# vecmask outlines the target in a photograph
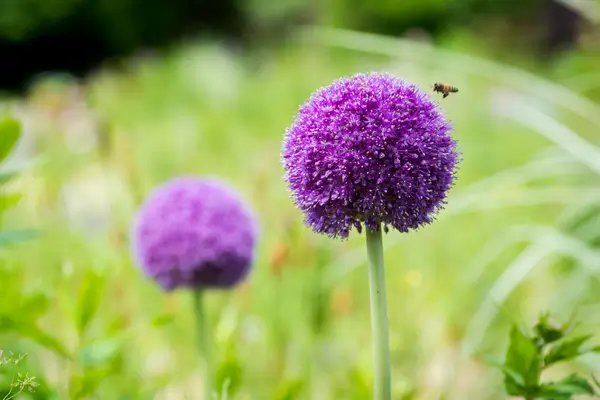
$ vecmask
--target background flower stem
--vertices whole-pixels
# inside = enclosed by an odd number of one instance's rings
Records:
[[[211,348],[211,332],[204,306],[204,291],[198,290],[193,292],[194,310],[196,320],[198,339],[198,347],[202,361],[203,359],[204,385],[204,395],[203,399],[208,400],[213,400],[213,390],[214,378]]]
[[[389,347],[387,307],[386,302],[385,279],[383,256],[382,231],[380,225],[377,230],[366,230],[366,235],[369,273],[371,317],[374,360],[374,400],[391,400],[391,373]]]

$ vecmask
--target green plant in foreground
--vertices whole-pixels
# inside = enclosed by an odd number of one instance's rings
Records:
[[[0,165],[3,164],[12,151],[19,140],[21,133],[21,125],[18,120],[8,116],[2,116],[0,119]],[[0,247],[29,240],[36,236],[36,232],[29,230],[12,230],[0,229]],[[17,204],[21,198],[21,194],[17,193],[6,193],[2,190],[0,193],[0,217],[9,209]],[[19,171],[0,171],[0,189],[3,189],[6,184],[17,175]]]
[[[592,335],[577,335],[573,333],[574,324],[558,324],[551,321],[548,314],[542,314],[533,329],[533,333],[524,332],[516,325],[511,328],[509,345],[504,363],[496,365],[503,371],[505,389],[508,394],[530,400],[536,399],[563,400],[571,399],[577,395],[587,395],[598,396],[596,379],[592,377],[593,384],[585,378],[575,373],[569,375],[557,381],[542,382],[541,375],[548,368],[562,362],[572,360],[582,355],[594,352],[600,352],[600,346],[590,346],[586,344]]]
[[[21,354],[17,356],[10,352],[5,353],[0,349],[0,377],[6,375],[10,376],[10,383],[8,392],[4,394],[3,400],[8,400],[15,397],[25,390],[32,393],[39,384],[35,381],[36,377],[35,376],[31,376],[27,373],[23,374],[19,371],[20,363],[26,356],[26,354]]]

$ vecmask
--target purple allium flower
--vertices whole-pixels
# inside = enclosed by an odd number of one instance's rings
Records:
[[[140,265],[144,272],[158,282],[161,287],[167,290],[183,287],[198,289],[209,288],[226,288],[234,286],[245,278],[252,264],[258,230],[257,223],[250,209],[233,189],[216,180],[190,177],[174,179],[161,185],[153,191],[139,210],[132,228],[132,248],[136,262]]]
[[[334,237],[347,237],[353,225],[360,233],[363,223],[369,229],[377,229],[382,223],[387,233],[389,225],[403,233],[431,222],[443,206],[447,192],[454,183],[456,166],[460,159],[456,144],[450,133],[453,128],[429,97],[415,86],[387,73],[368,73],[340,79],[314,93],[308,101],[301,106],[293,124],[286,133],[282,150],[282,159],[286,172],[285,176],[296,205],[305,215],[305,221],[314,231]]]

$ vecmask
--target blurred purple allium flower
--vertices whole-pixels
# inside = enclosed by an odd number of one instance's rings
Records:
[[[234,286],[245,278],[253,261],[256,241],[258,233],[258,225],[251,210],[233,189],[218,180],[190,177],[175,178],[157,187],[140,208],[133,225],[132,234],[132,248],[137,264],[165,290],[171,290],[181,287],[198,289],[209,288],[226,288]]]
[[[460,159],[456,144],[451,135],[452,126],[428,96],[415,86],[387,73],[368,73],[340,79],[314,93],[308,101],[301,106],[294,122],[286,133],[282,150],[282,159],[286,173],[285,177],[297,206],[305,215],[305,221],[314,231],[334,237],[347,237],[353,225],[360,233],[363,223],[369,229],[376,229],[382,223],[386,232],[389,225],[403,233],[431,222],[444,203],[447,192],[454,183],[456,166]]]

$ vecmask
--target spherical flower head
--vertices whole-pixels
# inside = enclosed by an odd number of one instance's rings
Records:
[[[430,98],[415,86],[387,73],[368,73],[340,79],[314,93],[308,101],[301,106],[295,120],[285,135],[282,151],[282,160],[286,172],[285,177],[296,205],[305,214],[305,221],[315,232],[345,239],[354,225],[360,233],[363,225],[368,229],[378,229],[382,225],[387,233],[390,226],[403,233],[431,222],[445,203],[447,192],[454,183],[459,154],[451,134],[452,126]]]
[[[159,186],[152,192],[139,209],[132,228],[132,248],[135,260],[145,273],[152,278],[165,290],[172,290],[181,287],[197,289],[214,288],[228,288],[237,284],[246,277],[253,261],[256,241],[258,232],[257,223],[250,209],[234,190],[218,180],[188,177],[174,179]]]

